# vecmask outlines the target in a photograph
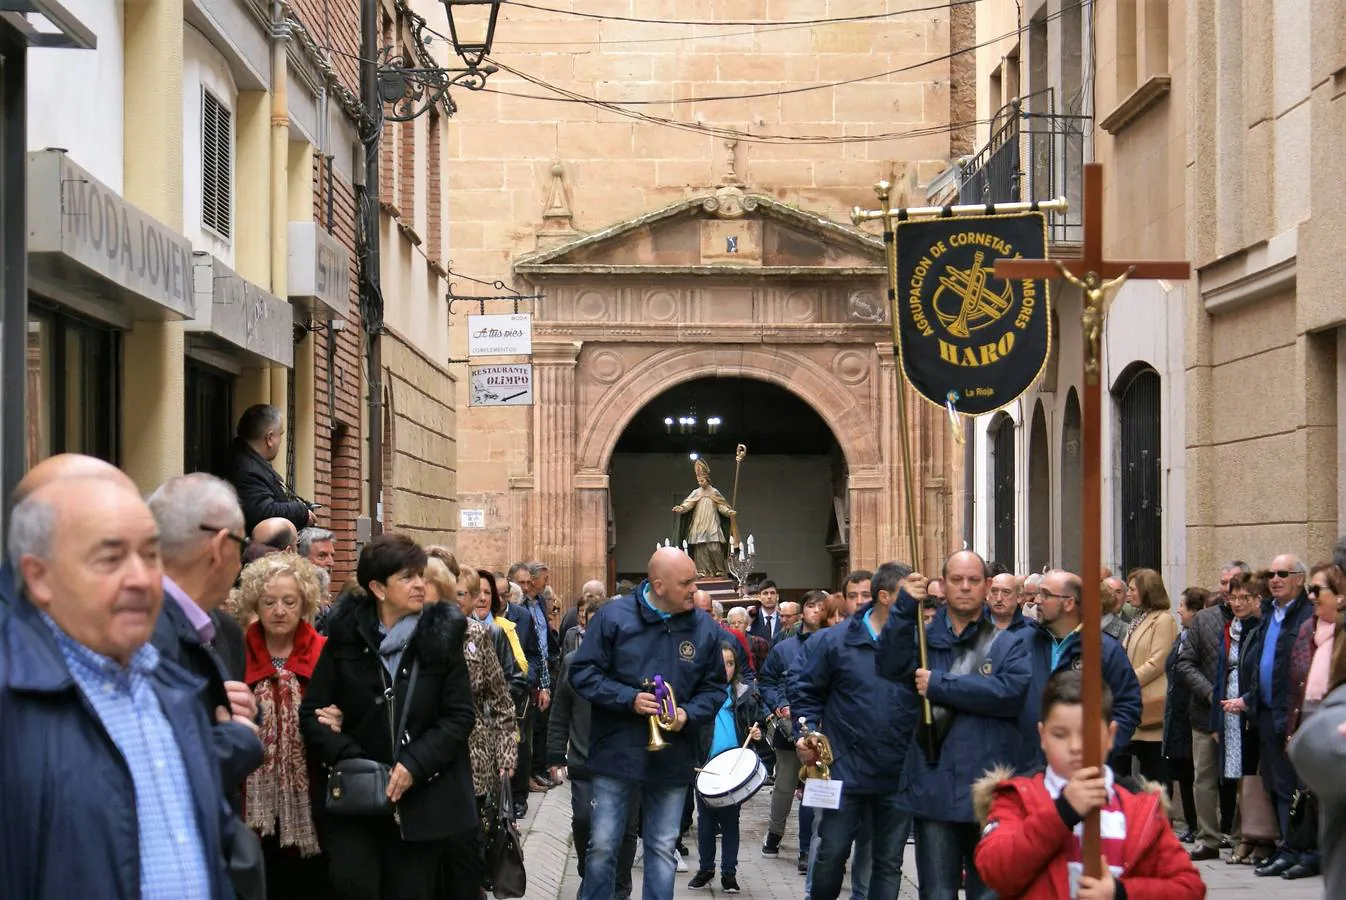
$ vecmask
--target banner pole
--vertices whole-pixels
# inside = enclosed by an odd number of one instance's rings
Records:
[[[899,434],[902,452],[903,487],[910,553],[910,565],[918,572],[921,567],[916,527],[913,468],[910,433],[905,394],[907,387],[900,363],[897,367],[897,411]],[[876,193],[882,205],[885,251],[888,273],[890,313],[895,348],[900,347],[900,327],[896,238],[892,212],[889,206],[891,185],[885,180],[876,185]],[[929,698],[922,698],[922,711],[925,727],[927,759],[932,762],[937,758],[938,750],[933,729],[933,712]],[[916,619],[919,647],[920,668],[929,669],[927,641],[923,610],[918,606]]]

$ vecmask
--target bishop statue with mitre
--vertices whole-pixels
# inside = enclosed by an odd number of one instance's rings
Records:
[[[710,465],[703,459],[699,458],[693,463],[698,485],[684,501],[672,510],[680,515],[678,540],[686,542],[688,552],[695,561],[698,577],[724,577],[728,575],[726,557],[731,526],[730,519],[737,514],[729,505],[721,493],[710,481]]]

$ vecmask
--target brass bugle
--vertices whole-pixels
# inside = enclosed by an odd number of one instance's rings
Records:
[[[648,717],[649,737],[646,748],[648,752],[657,752],[666,748],[669,744],[662,736],[661,731],[671,731],[676,723],[676,698],[672,686],[668,684],[659,676],[654,681],[648,680],[642,682],[642,689],[655,694],[660,706],[660,712]]]

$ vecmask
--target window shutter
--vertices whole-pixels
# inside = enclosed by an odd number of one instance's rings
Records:
[[[232,113],[216,96],[203,87],[202,92],[202,225],[225,239],[232,237]]]

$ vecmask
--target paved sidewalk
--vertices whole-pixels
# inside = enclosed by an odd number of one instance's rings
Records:
[[[528,890],[525,900],[575,900],[580,886],[570,839],[570,792],[567,784],[544,794],[530,794],[529,815],[520,823],[528,876]],[[796,872],[795,862],[798,846],[796,830],[797,816],[792,816],[777,859],[767,859],[759,853],[766,831],[769,791],[764,789],[745,806],[741,821],[741,846],[738,873],[742,900],[803,900],[804,877]],[[1248,866],[1229,866],[1222,862],[1205,862],[1197,864],[1207,885],[1209,900],[1323,900],[1323,881],[1319,878],[1290,882],[1280,879],[1257,878]],[[692,851],[688,873],[678,873],[675,900],[725,896],[718,888],[718,876],[707,891],[688,891],[686,885],[696,867],[695,830],[686,842]],[[913,848],[908,845],[903,867],[903,887],[898,900],[917,900],[916,873]],[[638,865],[634,872],[634,899],[639,900],[642,870]],[[849,899],[849,880],[841,896]]]

